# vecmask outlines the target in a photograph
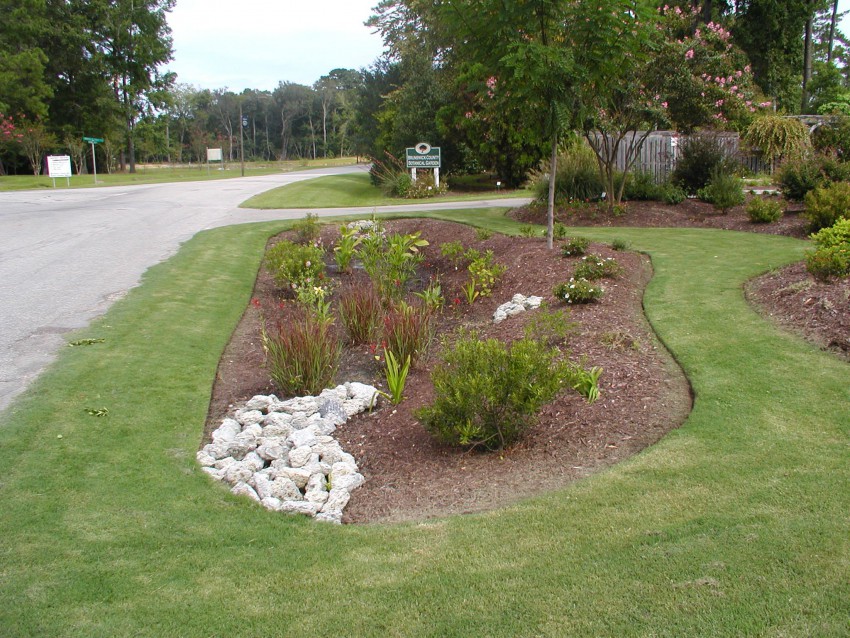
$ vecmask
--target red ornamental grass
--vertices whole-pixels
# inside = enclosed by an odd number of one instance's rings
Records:
[[[383,347],[394,355],[397,361],[406,361],[409,355],[411,363],[427,349],[433,335],[432,314],[426,307],[418,305],[412,305],[402,302],[388,309],[383,321]]]
[[[352,288],[345,289],[341,294],[338,306],[341,322],[345,329],[349,342],[353,344],[360,344],[369,342],[379,324],[382,311],[381,301],[371,286]]]

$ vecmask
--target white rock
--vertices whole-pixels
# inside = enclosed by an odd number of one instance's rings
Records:
[[[320,441],[317,445],[313,446],[313,452],[319,454],[321,462],[331,464],[342,461],[344,452],[340,445],[337,441],[333,440],[332,442],[324,442]]]
[[[341,519],[342,511],[348,503],[350,499],[350,493],[346,490],[331,487],[327,501],[321,506],[321,512],[334,515],[338,514]]]
[[[311,426],[301,430],[294,430],[286,441],[291,444],[293,448],[297,448],[305,446],[312,446],[318,443],[317,434],[315,426]]]
[[[276,407],[281,411],[291,414],[301,412],[306,414],[310,414],[318,411],[318,402],[316,397],[310,396],[305,397],[297,397],[283,402]]]
[[[300,489],[304,489],[306,486],[311,475],[310,472],[300,468],[285,467],[281,468],[278,468],[276,474],[276,478],[284,477],[289,479]]]
[[[253,435],[254,437],[258,437],[263,436],[263,427],[259,423],[255,423],[245,427],[242,432],[243,435]]]
[[[309,501],[321,504],[327,501],[329,495],[327,489],[327,483],[326,476],[319,473],[311,474],[306,486],[305,499]]]
[[[237,436],[233,441],[229,442],[226,454],[240,461],[248,453],[256,449],[257,445],[257,441],[255,436],[251,434],[244,434],[244,433]]]
[[[212,439],[213,443],[226,443],[233,440],[242,430],[242,426],[234,419],[227,418],[222,421],[220,426],[212,433]]]
[[[332,471],[331,475],[332,479],[338,476],[353,474],[357,473],[358,469],[355,463],[343,460],[345,461],[336,462],[332,466]]]
[[[317,436],[327,436],[333,433],[336,429],[337,424],[331,419],[326,419],[318,418],[311,427],[316,429]],[[344,410],[341,403],[340,408]]]
[[[331,481],[332,490],[337,488],[349,491],[349,492],[361,486],[365,481],[365,477],[359,473],[352,474],[338,475],[332,474]]]
[[[250,411],[257,410],[263,412],[267,412],[271,403],[277,402],[277,397],[273,395],[257,395],[253,397],[245,404],[244,409]]]
[[[260,500],[255,490],[245,483],[241,482],[233,486],[231,490],[232,494],[238,495],[247,496],[258,502],[261,501]]]
[[[231,457],[225,457],[217,461],[216,460],[214,467],[220,470],[225,470],[229,467],[240,462]]]
[[[339,512],[328,513],[320,512],[315,516],[315,520],[334,524],[342,524],[342,511]]]
[[[280,511],[283,502],[276,498],[272,497],[268,497],[261,500],[261,504],[268,509],[274,511]]]
[[[364,405],[364,409],[369,406],[372,405],[377,394],[376,389],[372,386],[356,382],[346,383],[346,388],[349,399],[354,399],[360,401]]]
[[[313,454],[311,447],[307,446],[301,446],[289,451],[289,463],[291,467],[301,467],[307,464]]]
[[[258,452],[249,452],[244,458],[242,462],[244,466],[250,468],[254,472],[261,470],[265,465],[265,460],[256,453]]]
[[[246,466],[239,462],[237,462],[227,467],[224,471],[223,477],[225,481],[235,486],[241,482],[247,483],[254,475],[254,470]]]
[[[525,299],[524,305],[526,309],[532,309],[539,308],[543,302],[543,298],[539,296],[530,296]]]
[[[280,507],[280,511],[291,513],[295,513],[304,514],[310,516],[315,516],[319,509],[320,505],[317,503],[305,501],[284,501]]]
[[[302,500],[302,496],[294,482],[287,478],[283,477],[278,477],[271,483],[271,496],[280,499],[281,501],[294,500]]]
[[[235,415],[236,420],[243,426],[248,426],[254,424],[258,424],[262,423],[265,417],[261,411],[257,410],[249,410],[243,409],[237,411]]]
[[[249,483],[256,491],[261,500],[264,500],[272,497],[272,482],[265,474],[255,473]]]
[[[202,471],[203,471],[213,478],[220,481],[223,480],[223,471],[212,467],[202,467]]]
[[[318,398],[319,410],[321,414],[323,403],[329,401],[336,401],[341,402],[347,398],[347,391],[344,385],[340,385],[334,388],[329,388],[322,391]]]
[[[285,457],[289,451],[289,447],[278,437],[272,438],[265,438],[265,440],[261,440],[256,452],[260,457],[268,461],[273,461]]]
[[[524,295],[517,293],[519,294],[516,294],[512,297],[511,302],[516,305],[524,305],[526,298]]]
[[[332,469],[331,465],[325,462],[313,461],[311,461],[300,468],[308,472],[312,475],[317,474],[321,474],[326,477],[330,475]]]
[[[196,454],[196,460],[201,466],[210,467],[214,465],[217,459],[203,450],[199,450]]]
[[[277,426],[291,428],[291,415],[285,413],[274,412],[265,416],[262,423],[265,429],[271,426]]]
[[[223,442],[221,443],[214,443],[208,444],[202,448],[202,451],[216,459],[222,459],[228,456],[227,452],[228,448],[228,443]]]

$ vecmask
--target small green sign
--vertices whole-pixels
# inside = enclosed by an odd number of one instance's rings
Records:
[[[414,147],[406,148],[406,164],[407,168],[441,168],[441,149],[438,147],[432,147],[428,144],[423,142]]]
[[[84,142],[93,143],[91,144],[103,143],[105,139],[101,138],[88,137],[84,137],[82,138]]]

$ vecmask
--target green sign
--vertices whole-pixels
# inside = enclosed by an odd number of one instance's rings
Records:
[[[87,137],[82,137],[83,141],[86,142],[94,144],[99,143],[103,143],[105,139],[101,138]]]
[[[428,144],[423,142],[414,147],[410,147],[406,149],[406,164],[407,168],[441,168],[441,151],[440,147],[432,147]]]

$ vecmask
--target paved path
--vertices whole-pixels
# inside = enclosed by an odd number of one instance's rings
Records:
[[[237,208],[239,203],[254,195],[284,184],[327,175],[366,170],[364,166],[335,168],[225,180],[71,190],[0,192],[0,410],[4,409],[53,358],[66,341],[63,334],[86,325],[139,282],[144,271],[174,254],[182,243],[202,229],[247,222],[297,218],[306,214],[304,209],[261,211]],[[418,209],[448,209],[515,205],[528,200],[497,200],[488,202],[446,203],[359,209],[311,209],[321,216],[378,212],[406,212]]]

